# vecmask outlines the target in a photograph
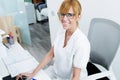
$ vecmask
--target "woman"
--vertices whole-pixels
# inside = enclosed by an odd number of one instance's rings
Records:
[[[81,6],[78,0],[64,0],[61,5],[59,10],[58,13],[59,20],[60,20],[65,31],[64,31],[57,36],[49,52],[48,53],[33,72],[31,73],[23,73],[18,76],[16,80],[23,75],[27,76],[28,79],[32,78],[33,76],[37,74],[37,72],[45,66],[49,62],[54,58],[54,62],[53,66],[48,67],[45,71],[51,78],[53,80],[53,79],[66,80],[80,80],[87,76],[86,66],[88,62],[90,53],[90,45],[88,40],[86,36],[82,33],[78,27],[78,22],[80,18],[81,12]]]

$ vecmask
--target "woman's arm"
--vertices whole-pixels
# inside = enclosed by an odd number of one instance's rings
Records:
[[[17,80],[20,78],[22,78],[22,76],[26,76],[27,78],[27,80],[31,79],[32,77],[36,75],[39,70],[40,72],[40,68],[41,69],[53,59],[54,55],[54,48],[52,47],[43,59],[35,69],[32,73],[29,73],[27,72],[19,74],[16,79]]]
[[[73,73],[72,80],[79,80],[80,76],[80,73],[81,69],[79,68],[74,67],[73,69]]]
[[[53,59],[54,55],[54,47],[51,47],[51,49],[49,51],[40,63],[33,72],[34,75],[41,69],[46,65]]]

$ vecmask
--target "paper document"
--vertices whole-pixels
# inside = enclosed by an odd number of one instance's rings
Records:
[[[15,63],[28,59],[33,58],[32,54],[31,56],[29,52],[24,50],[24,51],[16,53],[10,53],[5,57],[3,57],[3,59],[6,65],[14,64]]]
[[[18,75],[19,73],[28,72],[33,70],[37,67],[38,63],[34,58],[29,58],[31,59],[24,60],[20,62],[6,66],[8,67],[8,71],[9,71],[12,77],[14,77]]]

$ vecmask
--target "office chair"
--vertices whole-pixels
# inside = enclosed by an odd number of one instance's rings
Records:
[[[117,51],[119,46],[120,46],[120,25],[119,25],[116,23],[110,20],[105,19],[101,18],[95,18],[91,20],[88,36],[88,38],[90,42],[91,46],[90,61],[87,66],[88,73],[88,77],[82,80],[115,80],[115,78],[111,77],[113,75],[110,69],[112,63]]]

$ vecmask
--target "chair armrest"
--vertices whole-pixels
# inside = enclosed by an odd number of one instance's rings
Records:
[[[45,16],[48,16],[48,8],[45,8],[41,10],[41,14]]]
[[[2,80],[1,76],[0,79],[1,80]]]
[[[90,75],[87,77],[82,80],[95,80],[103,77],[110,76],[112,75],[111,71],[103,71],[105,72],[98,73],[91,75]],[[113,80],[113,79],[112,78],[112,80]],[[115,80],[115,79],[114,78],[114,80]]]

